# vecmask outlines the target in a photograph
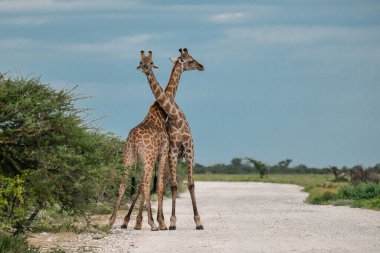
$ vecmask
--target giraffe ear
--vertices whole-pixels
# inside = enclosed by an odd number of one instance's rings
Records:
[[[177,60],[179,58],[169,58],[170,61],[174,64]]]

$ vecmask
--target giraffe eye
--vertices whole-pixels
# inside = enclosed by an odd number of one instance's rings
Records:
[[[141,60],[140,63],[141,64],[142,64]]]
[[[149,63],[153,65],[153,62]]]

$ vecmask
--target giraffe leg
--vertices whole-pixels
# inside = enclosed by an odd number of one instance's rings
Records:
[[[157,189],[158,197],[158,202],[157,221],[158,221],[160,230],[167,230],[167,228],[164,220],[163,209],[163,202],[164,180],[164,176],[165,168],[167,164],[168,148],[168,144],[164,145],[162,148],[162,152],[160,155],[159,163],[158,168],[158,185]]]
[[[170,152],[168,159],[170,172],[171,182],[172,203],[172,211],[170,219],[170,223],[169,230],[176,230],[176,217],[175,213],[176,205],[177,183],[176,176],[176,170],[178,155],[178,149],[176,148],[172,148],[171,147]]]
[[[151,231],[159,231],[159,228],[155,225],[152,213],[151,205],[150,200],[150,195],[149,190],[146,198],[147,200],[146,204],[147,203],[148,222],[148,223],[151,227]]]
[[[116,205],[112,214],[109,220],[109,226],[112,227],[115,222],[118,210],[119,210],[121,202],[125,192],[126,188],[127,188],[126,183],[125,183],[128,177],[128,174],[125,174],[119,188],[119,192],[118,201],[117,199]]]
[[[144,195],[145,187],[145,183],[142,182],[141,184],[142,190],[140,205],[138,214],[136,218],[136,223],[134,229],[137,230],[141,230],[143,217],[142,214],[144,206],[145,198],[145,193]]]
[[[131,204],[127,214],[124,218],[124,221],[122,226],[121,227],[121,228],[126,229],[127,229],[129,221],[130,221],[130,217],[136,203],[141,191],[141,184],[138,188],[138,189]]]
[[[196,224],[196,229],[198,230],[202,230],[204,229],[202,224],[201,223],[200,218],[197,207],[194,189],[195,188],[194,184],[193,173],[193,164],[194,162],[193,149],[187,149],[185,153],[186,164],[187,168],[188,176],[188,190],[189,190],[192,202],[193,209],[194,215],[194,220]]]
[[[151,162],[147,163],[143,162],[143,175],[141,185],[141,191],[142,193],[140,206],[138,215],[137,215],[135,228],[136,230],[140,230],[142,226],[143,215],[142,215],[145,204],[146,201],[146,203],[148,214],[148,223],[151,227],[152,232],[153,231],[157,231],[158,229],[156,225],[154,223],[153,217],[151,212],[150,197],[150,192],[149,190],[150,186],[150,182],[154,165],[154,159],[153,162]]]
[[[148,223],[151,227],[152,232],[153,231],[157,231],[159,230],[155,224],[154,223],[154,219],[153,219],[151,207],[150,202],[150,195],[149,188],[150,184],[145,184],[143,185],[142,186],[142,193],[140,206],[138,215],[136,219],[135,231],[136,230],[141,230],[143,217],[142,213],[145,205],[144,201],[145,202],[146,202],[148,217]]]

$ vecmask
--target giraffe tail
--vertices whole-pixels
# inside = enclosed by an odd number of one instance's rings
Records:
[[[136,173],[138,161],[138,157],[136,145],[128,139],[127,140],[125,144],[123,161],[127,171],[126,173],[130,175],[131,179],[131,183],[130,192],[132,196],[135,193],[136,189]]]

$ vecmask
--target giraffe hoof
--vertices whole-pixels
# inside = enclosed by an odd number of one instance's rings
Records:
[[[164,227],[160,227],[160,230],[168,230],[166,226]]]
[[[203,225],[198,225],[197,227],[196,225],[196,230],[204,230]]]
[[[176,230],[176,226],[175,225],[171,225],[169,228],[169,230]]]
[[[121,226],[122,229],[127,229],[128,224],[127,226],[127,224],[124,224],[122,225]]]
[[[141,227],[136,227],[135,225],[134,229],[137,230],[141,230]]]
[[[159,231],[159,228],[157,227],[153,227],[152,226],[151,231]]]

